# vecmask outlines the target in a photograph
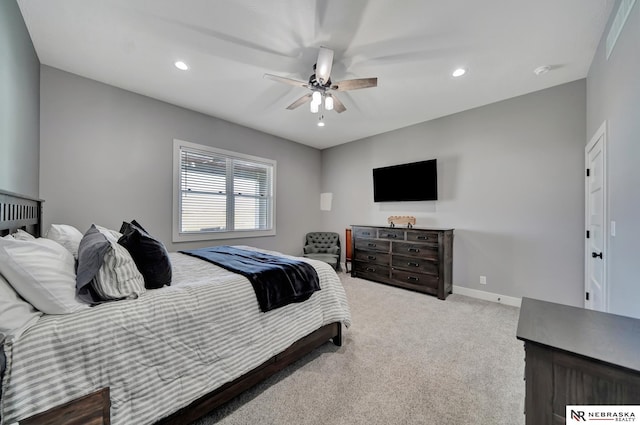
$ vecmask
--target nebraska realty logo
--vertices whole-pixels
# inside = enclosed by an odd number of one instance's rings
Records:
[[[594,421],[601,423],[604,421],[615,422],[636,422],[640,416],[640,405],[566,405],[566,424],[573,424]]]

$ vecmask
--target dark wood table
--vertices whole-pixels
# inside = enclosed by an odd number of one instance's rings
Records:
[[[565,424],[565,405],[640,405],[640,320],[632,318],[527,298],[523,298],[516,337],[525,343],[525,369],[526,391],[525,409],[527,425]]]

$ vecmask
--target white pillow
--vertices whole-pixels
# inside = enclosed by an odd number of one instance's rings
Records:
[[[110,229],[104,227],[96,224],[94,222],[94,224],[99,231],[110,241],[112,241],[117,242],[119,238],[123,236],[120,232]]]
[[[36,239],[34,236],[27,232],[21,229],[17,229],[15,233],[13,235],[14,239],[18,240],[27,241],[32,241]]]
[[[19,296],[4,278],[0,274],[0,342],[7,338],[17,338],[43,314],[36,310],[28,303],[19,297]]]
[[[78,229],[72,226],[63,224],[52,224],[47,232],[45,237],[54,241],[63,246],[72,253],[73,257],[77,259],[78,255],[78,248],[83,235]]]
[[[39,238],[33,241],[25,241],[0,239],[0,272],[15,290],[19,294],[27,301],[37,309],[48,314],[63,314],[70,313],[90,307],[75,298],[75,261],[72,254],[56,242],[45,238]]]
[[[138,269],[133,259],[127,249],[118,243],[115,233],[119,234],[121,233],[96,225],[96,227],[106,238],[110,245],[110,247],[104,255],[103,263],[95,277],[92,286],[102,300],[114,300],[128,298],[136,298],[145,292],[144,278]]]

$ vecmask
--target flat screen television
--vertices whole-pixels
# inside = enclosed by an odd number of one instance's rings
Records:
[[[437,183],[437,168],[436,159],[403,164],[373,169],[374,202],[422,201],[430,201],[438,199]]]

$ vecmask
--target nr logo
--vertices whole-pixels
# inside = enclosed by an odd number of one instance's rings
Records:
[[[583,411],[579,411],[571,410],[571,418],[572,420],[580,422],[582,419],[582,421],[586,421],[585,416],[585,412]]]

